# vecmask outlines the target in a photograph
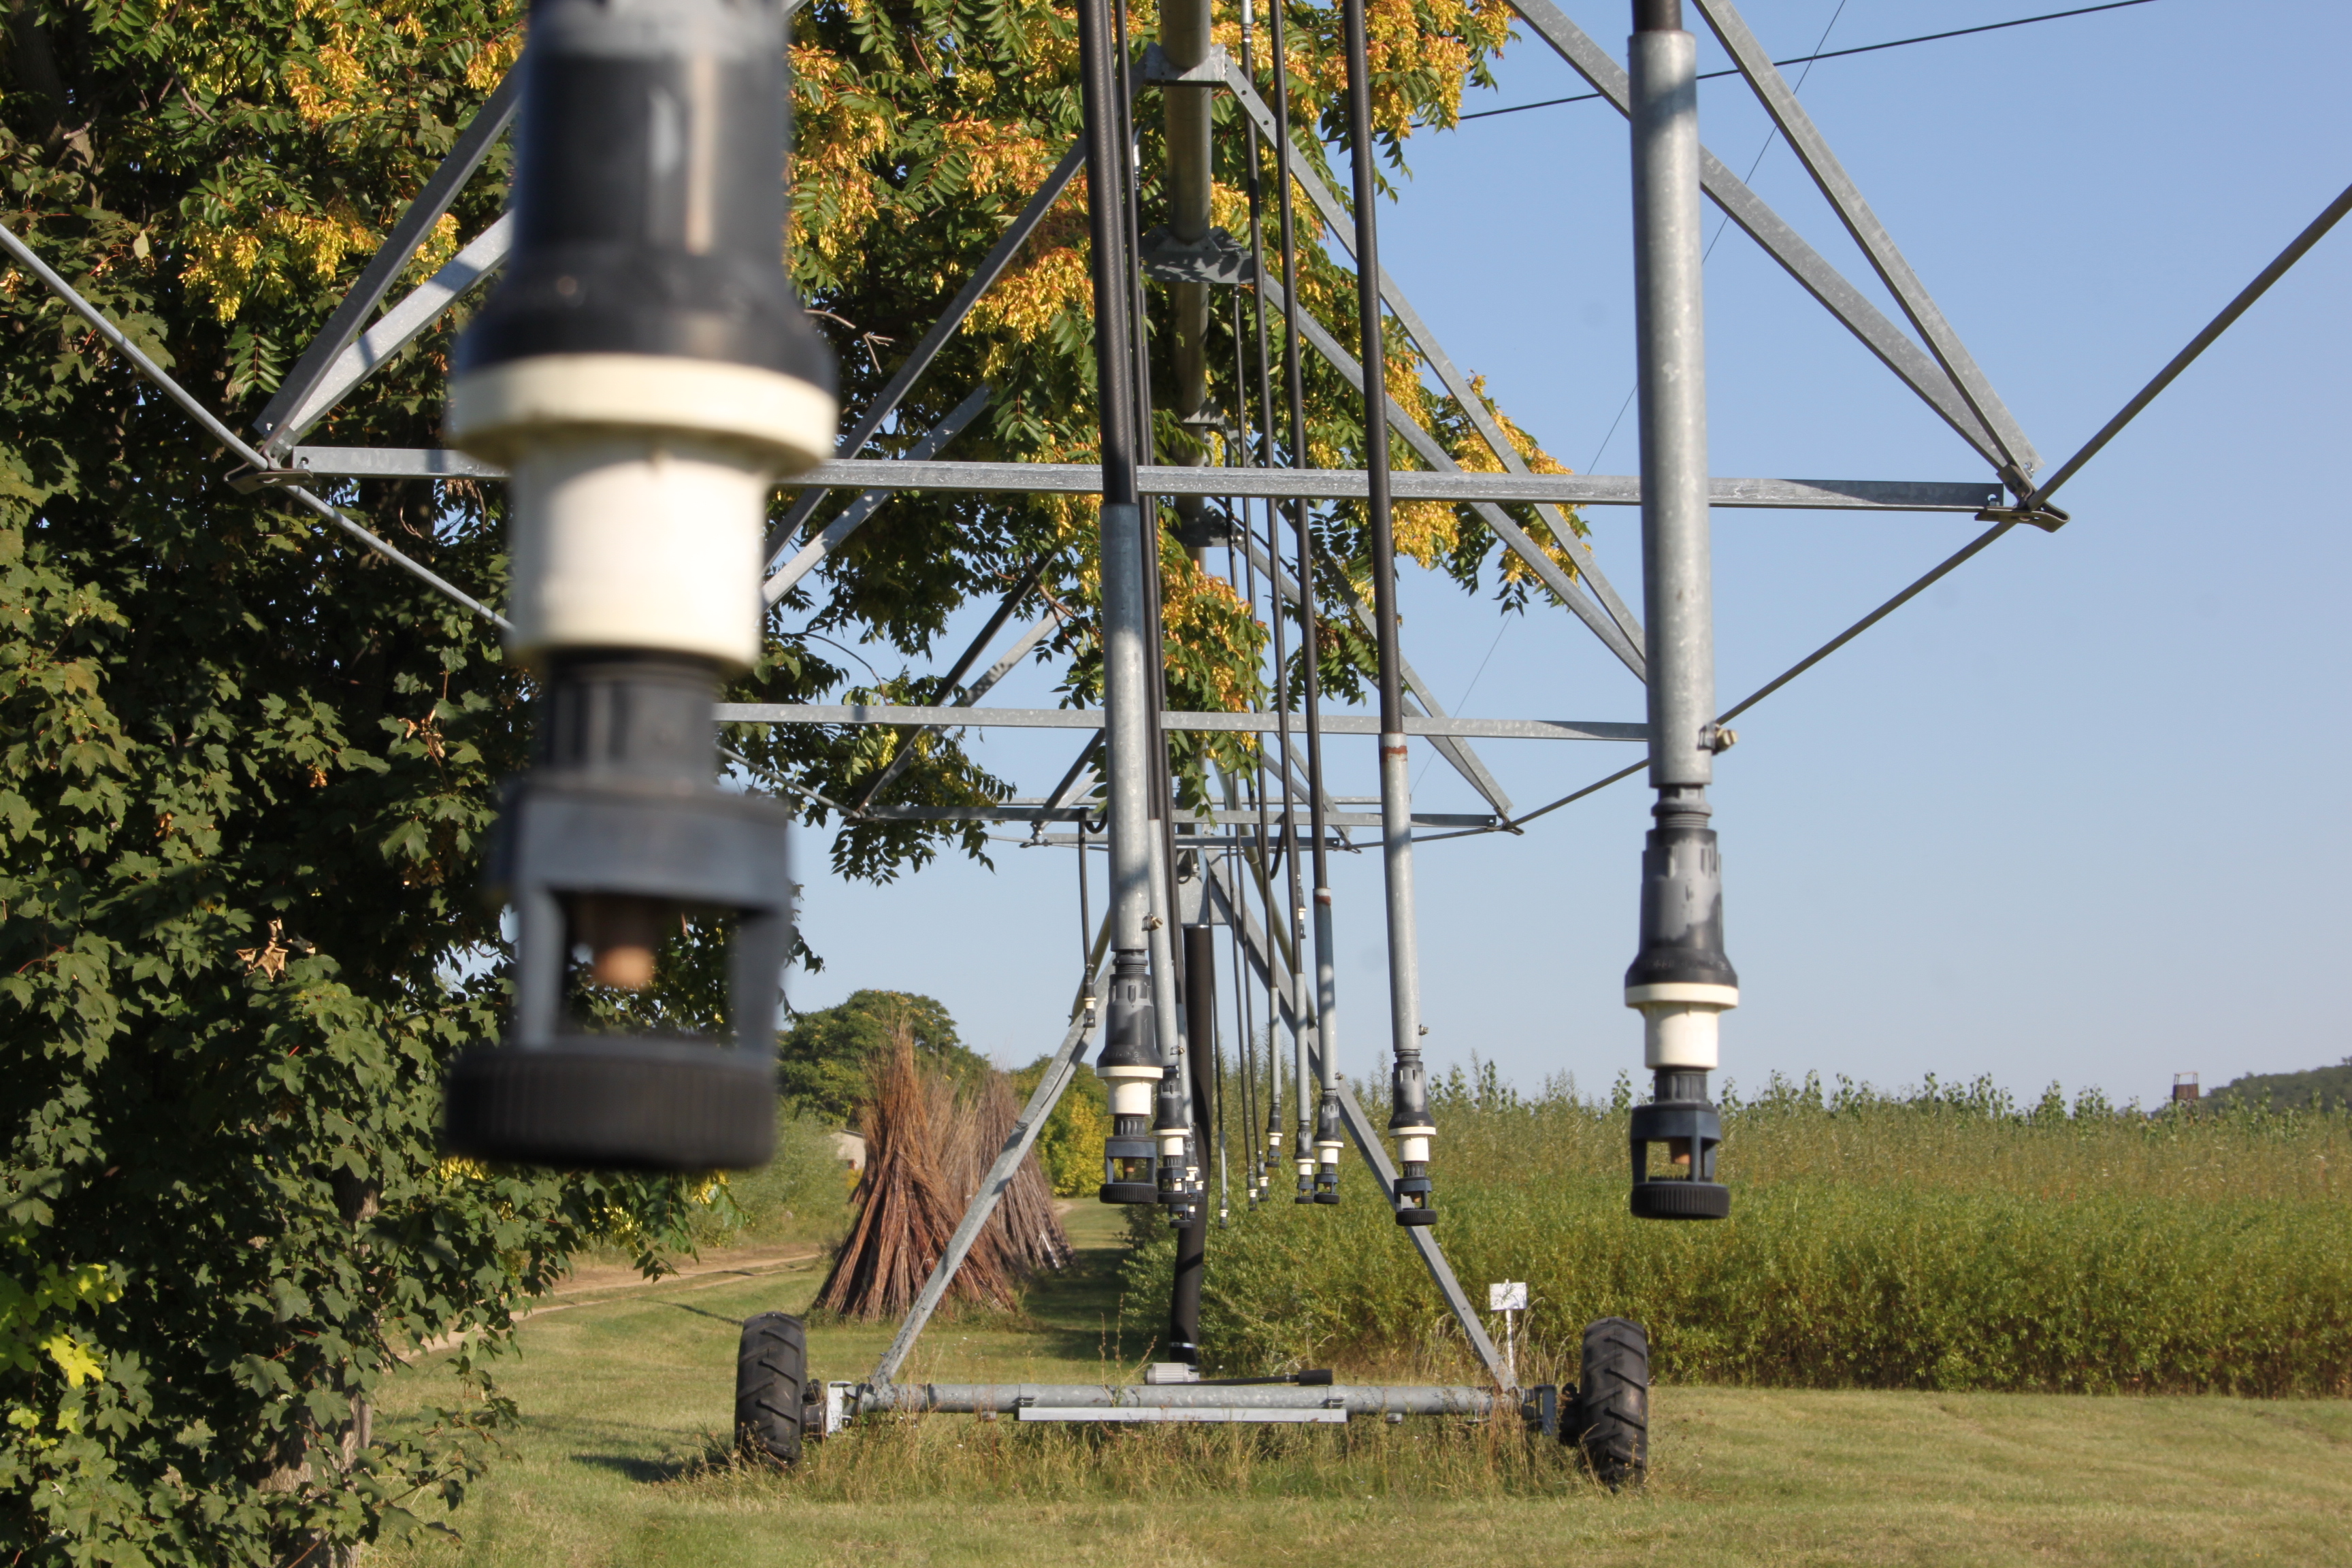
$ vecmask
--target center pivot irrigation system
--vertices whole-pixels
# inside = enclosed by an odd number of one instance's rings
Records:
[[[1631,1212],[1647,1219],[1724,1218],[1719,1121],[1707,1095],[1720,1013],[1737,1005],[1706,788],[1732,720],[2020,524],[2058,529],[2053,493],[2352,207],[2347,189],[2075,456],[2042,479],[2041,459],[1729,0],[1692,0],[1917,334],[1904,333],[1700,143],[1694,37],[1678,0],[1635,0],[1626,67],[1545,0],[1513,0],[1521,18],[1631,122],[1641,463],[1638,479],[1534,475],[1379,260],[1363,0],[1343,0],[1353,193],[1344,205],[1292,142],[1285,72],[1260,96],[1249,0],[1236,63],[1212,41],[1210,0],[1163,0],[1159,40],[1137,55],[1117,0],[1078,0],[1085,129],[947,310],[838,442],[833,366],[783,272],[784,26],[803,0],[537,0],[522,64],[487,102],[257,421],[257,446],[228,430],[5,228],[5,247],[244,461],[239,488],[273,487],[504,629],[509,652],[543,680],[534,768],[509,788],[488,883],[516,912],[516,999],[509,1040],[463,1056],[448,1079],[447,1142],[484,1159],[691,1172],[760,1163],[772,1142],[777,980],[791,945],[786,807],[719,786],[719,722],[1064,727],[1096,731],[1048,795],[975,809],[875,805],[888,769],[849,808],[866,818],[1027,822],[1033,843],[1077,847],[1087,963],[1066,1035],[889,1349],[864,1382],[812,1383],[798,1321],[770,1313],[746,1326],[738,1421],[777,1456],[872,1411],[1012,1412],[1024,1420],[1345,1421],[1351,1414],[1520,1413],[1534,1428],[1581,1443],[1612,1481],[1643,1467],[1647,1344],[1622,1319],[1591,1325],[1579,1388],[1520,1390],[1440,1250],[1417,981],[1412,866],[1415,841],[1508,830],[1646,766],[1656,798],[1643,858],[1639,945],[1625,981],[1655,1092],[1631,1118]],[[1024,580],[953,670],[948,706],[722,705],[718,683],[757,658],[764,613],[898,489],[1099,493],[1105,704],[1099,712],[977,707],[1054,625],[1039,620],[977,681],[959,687],[1035,584]],[[1220,1220],[1228,1213],[1214,983],[1220,925],[1232,945],[1244,1124],[1265,1123],[1244,1173],[1248,1202],[1272,1202],[1288,1134],[1297,1204],[1337,1205],[1343,1142],[1354,1142],[1495,1386],[1346,1387],[1319,1372],[1233,1383],[1198,1379],[1199,1301],[1214,1147]],[[1162,1208],[1180,1232],[1167,1361],[1140,1386],[901,1384],[898,1373],[1092,1040],[1112,1104],[1101,1198]],[[1710,479],[1706,468],[1700,197],[1711,199],[1991,467],[1985,482]],[[1645,723],[1449,718],[1399,648],[1391,509],[1397,498],[1466,504],[1646,687]],[[1083,165],[1089,181],[1100,466],[939,461],[992,395],[981,386],[899,459],[859,457]],[[1967,512],[1991,526],[1911,585],[1739,704],[1714,710],[1708,526],[1711,506]],[[1307,500],[1360,500],[1371,525],[1373,604],[1344,603],[1378,645],[1378,721],[1319,713],[1316,658],[1303,657],[1300,711],[1169,712],[1153,676],[1160,529],[1171,525],[1198,561],[1219,543],[1254,610],[1265,578],[1276,670],[1286,668],[1286,610],[1311,650],[1321,614]],[[509,477],[514,599],[501,617],[304,488],[313,477]],[[1328,849],[1375,826],[1384,858],[1394,1158],[1339,1073]],[[732,914],[730,1042],[584,1034],[562,1005],[575,949],[603,984],[647,984],[660,932],[686,909]],[[345,449],[297,444],[339,402],[501,264],[505,274],[457,345],[443,450]],[[1517,816],[1472,742],[1500,738],[1646,742],[1646,760]],[[520,143],[510,210],[414,292],[376,315],[394,278],[517,114]],[[1483,436],[1504,471],[1468,474],[1382,389],[1384,310]],[[1174,414],[1186,427],[1225,435],[1226,465],[1154,464],[1142,302],[1147,279],[1171,291]],[[1359,358],[1297,306],[1298,195],[1356,261]],[[1306,467],[1302,341],[1365,395],[1365,470]],[[1272,734],[1254,770],[1221,778],[1224,808],[1185,815],[1172,792],[1166,736],[1189,730]],[[1644,615],[1633,615],[1557,510],[1567,503],[1641,507]],[[1231,92],[1251,146],[1247,243],[1211,226],[1212,98]],[[1324,789],[1325,734],[1378,736],[1379,816],[1339,811]],[[1478,817],[1414,813],[1406,763],[1420,734],[1494,807]],[[1156,88],[1166,131],[1165,221],[1142,227],[1134,102]],[[1239,419],[1210,405],[1206,333],[1220,290],[1231,290]],[[1098,928],[1086,911],[1085,850],[1107,833],[1110,907]],[[1532,503],[1576,563],[1568,570],[1501,509]],[[860,493],[821,533],[794,544],[830,489]],[[1257,167],[1264,146],[1277,170],[1271,258]],[[1391,428],[1436,471],[1390,472]],[[1263,988],[1269,1059],[1258,1074],[1251,997]],[[772,486],[801,487],[780,528],[767,530]],[[1287,1124],[1275,1026],[1294,1044]],[[1266,17],[1274,58],[1287,58],[1281,5]]]

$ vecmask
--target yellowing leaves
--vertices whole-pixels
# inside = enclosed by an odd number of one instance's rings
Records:
[[[365,78],[356,56],[349,49],[331,45],[317,51],[315,68],[291,64],[286,71],[287,87],[304,122],[316,127],[350,112],[353,106],[352,96]]]
[[[1185,663],[1179,649],[1213,648],[1228,657],[1202,661],[1196,675],[1196,683],[1209,702],[1210,710],[1238,711],[1254,707],[1258,696],[1254,677],[1255,632],[1260,630],[1229,582],[1203,571],[1181,552],[1171,551],[1162,560],[1162,601],[1164,634],[1171,644],[1171,666]]]
[[[331,282],[348,254],[373,249],[379,237],[344,205],[315,216],[279,208],[264,214],[247,226],[194,225],[190,231],[183,279],[211,303],[219,321],[233,321],[247,299],[276,300],[305,273],[313,283]],[[454,247],[454,225],[447,237]]]
[[[845,61],[823,48],[796,46],[790,50],[794,80],[795,143],[792,172],[794,186],[790,244],[808,247],[829,261],[853,255],[866,230],[882,211],[882,201],[869,163],[890,143],[891,120],[887,104],[858,83]]]
[[[104,1376],[97,1348],[56,1321],[79,1309],[94,1309],[121,1299],[124,1287],[119,1271],[101,1264],[60,1266],[44,1263],[33,1276],[29,1286],[8,1275],[0,1275],[0,1369],[32,1372],[45,1357],[72,1387]]]
[[[493,89],[520,57],[524,42],[522,30],[518,26],[489,41],[467,61],[462,78],[469,88],[486,91]],[[420,29],[415,35],[422,41],[422,33]]]
[[[975,117],[944,121],[940,128],[948,155],[958,166],[962,192],[975,197],[1008,192],[1024,200],[1043,180],[1053,162],[1046,142],[1025,128]]]
[[[1542,449],[1531,436],[1515,423],[1487,393],[1486,376],[1472,374],[1469,387],[1531,472],[1540,474],[1566,474],[1573,472]],[[1464,468],[1485,472],[1502,472],[1502,464],[1482,438],[1465,442],[1453,455]]]
[[[1083,177],[1075,183],[1004,274],[973,308],[969,330],[999,338],[990,347],[987,371],[992,374],[1014,347],[1036,342],[1064,313],[1091,314],[1093,305],[1089,248],[1083,239],[1086,195]]]
[[[39,1342],[39,1347],[58,1369],[71,1387],[79,1387],[82,1383],[101,1378],[104,1371],[90,1348],[66,1331],[58,1331],[48,1335]]]

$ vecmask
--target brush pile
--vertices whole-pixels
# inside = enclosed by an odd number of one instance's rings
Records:
[[[995,1249],[1008,1275],[1024,1279],[1042,1270],[1060,1270],[1071,1261],[1072,1250],[1054,1209],[1051,1190],[1032,1149],[1015,1170],[980,1241]],[[942,1170],[956,1196],[959,1216],[1012,1134],[1020,1110],[1011,1085],[1004,1074],[992,1071],[978,1087],[952,1096],[943,1139]]]
[[[857,1194],[860,1214],[816,1300],[820,1307],[863,1320],[899,1316],[908,1309],[942,1255],[966,1205],[1009,1136],[1018,1110],[1004,1076],[992,1072],[979,1085],[961,1088],[945,1074],[927,1072],[916,1058],[911,1031],[901,1027],[872,1063],[870,1089],[861,1107],[859,1126],[866,1144],[866,1163]],[[947,1299],[1010,1309],[1017,1285],[1041,1269],[1063,1268],[1070,1258],[1070,1246],[1053,1211],[1050,1189],[1032,1155],[1024,1158],[952,1282]]]

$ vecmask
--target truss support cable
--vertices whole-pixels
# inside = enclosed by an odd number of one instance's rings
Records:
[[[2352,209],[2352,187],[2347,187],[2273,260],[2088,442],[2020,504],[2022,510],[2040,507],[2160,394]]]
[[[0,245],[128,358],[135,368],[180,406],[226,449],[258,471],[274,466],[260,451],[247,444],[133,343],[115,323],[83,297],[11,230],[0,225]],[[509,627],[507,619],[347,516],[341,510],[299,486],[277,486],[284,493],[422,582],[503,630]]]
[[[1087,160],[1087,150],[1083,138],[1064,155],[948,306],[868,405],[837,447],[840,457],[855,457],[872,438],[930,365],[981,299],[1034,233]],[[823,500],[824,492],[812,489],[797,499],[769,542],[769,563],[772,566]]]
[[[425,235],[446,213],[515,114],[521,99],[523,70],[514,66],[459,133],[447,154],[397,221],[392,232],[254,422],[267,447],[280,450],[300,432],[289,426],[346,348],[358,337],[367,319],[407,264]]]
[[[1739,716],[1814,667],[2016,527],[2016,521],[2004,520],[1975,539],[1853,625],[1722,713],[1716,721],[1718,727]],[[1505,826],[1515,829],[1650,767],[1646,759],[1604,777],[1569,795],[1510,820]],[[1450,833],[1438,837],[1457,837]]]

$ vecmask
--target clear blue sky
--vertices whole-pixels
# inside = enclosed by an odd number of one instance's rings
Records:
[[[2055,536],[2021,530],[1742,721],[1714,791],[1726,864],[1728,942],[1745,998],[1724,1029],[1725,1074],[1745,1083],[1814,1069],[1891,1085],[1986,1074],[2023,1093],[2053,1079],[2153,1101],[2180,1069],[2205,1079],[2331,1064],[2352,1052],[2345,1015],[2347,679],[2352,665],[2344,479],[2350,224],[2329,238],[2063,492],[2075,521]],[[2060,463],[2352,178],[2352,16],[2314,0],[2260,7],[2162,0],[2126,10],[1816,65],[1805,103],[2046,459]],[[1603,103],[1483,120],[1410,143],[1413,178],[1381,216],[1384,259],[1448,346],[1558,458],[1581,472],[1632,471],[1632,418],[1601,446],[1633,381],[1625,124]],[[1525,1085],[1566,1071],[1592,1089],[1640,1061],[1640,1024],[1621,1004],[1648,793],[1639,776],[1507,837],[1433,844],[1418,855],[1428,1052],[1439,1068],[1480,1055]],[[1070,854],[999,846],[994,871],[953,859],[879,889],[824,875],[823,841],[804,833],[805,931],[827,968],[791,979],[796,1006],[824,1006],[864,984],[928,992],[950,1006],[971,1044],[1009,1064],[1051,1048],[1077,970]],[[1982,463],[1736,229],[1708,262],[1712,468],[1720,476],[1979,479]],[[1978,531],[1968,517],[1717,512],[1717,689],[1726,702],[1759,686]],[[1564,612],[1508,619],[1409,568],[1402,592],[1406,651],[1457,713],[1639,720],[1637,684]],[[1776,57],[1862,44],[2061,7],[2007,0],[1758,0],[1745,13]],[[1343,1067],[1356,1076],[1384,1072],[1386,1032],[1378,856],[1339,857]],[[1483,754],[1524,809],[1632,761],[1622,746],[1487,742]],[[1824,254],[1897,315],[1784,144],[1770,148],[1751,183]],[[1705,140],[1738,173],[1765,147],[1769,124],[1735,77],[1703,89]],[[1583,83],[1529,35],[1468,110],[1580,92]],[[982,754],[1032,795],[1060,775],[1071,742],[994,731]],[[1602,566],[1638,605],[1638,520],[1629,510],[1589,511]],[[1622,58],[1624,0],[1575,0],[1567,11]],[[1340,792],[1372,792],[1372,742],[1332,744]],[[1476,808],[1442,763],[1423,776],[1429,809]],[[999,689],[1006,704],[1051,701],[1044,671]]]

